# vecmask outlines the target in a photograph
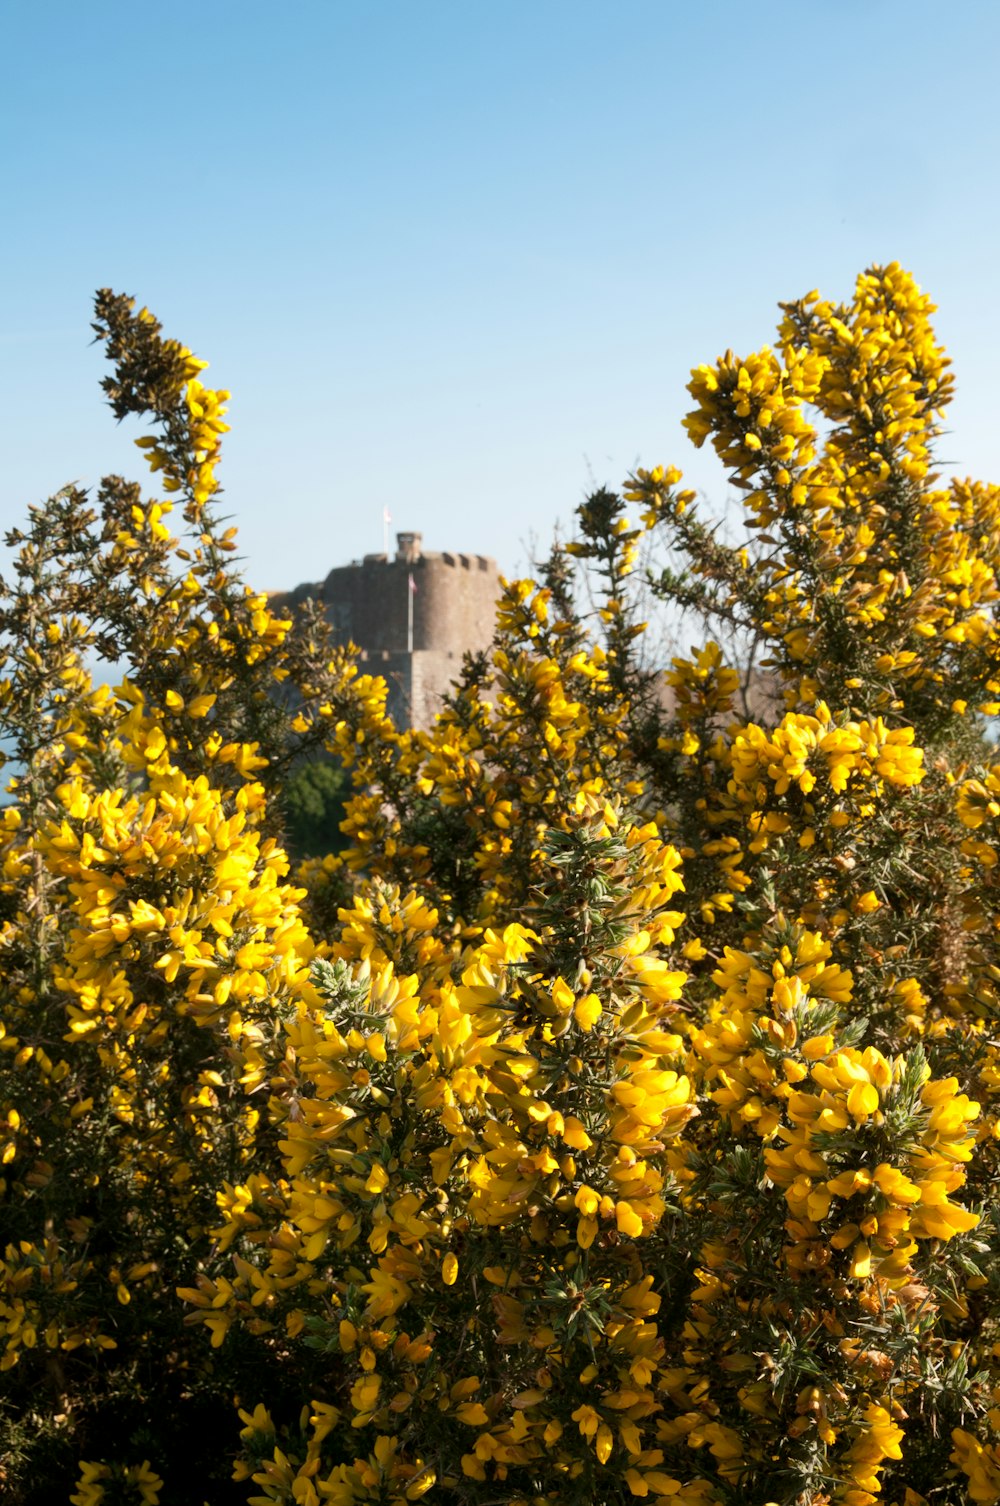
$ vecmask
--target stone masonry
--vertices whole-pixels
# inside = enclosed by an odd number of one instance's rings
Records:
[[[312,597],[322,605],[338,645],[355,644],[366,671],[383,676],[389,685],[389,709],[397,724],[428,729],[451,682],[458,678],[464,653],[487,649],[492,641],[499,577],[495,560],[483,556],[448,552],[424,553],[420,533],[398,533],[396,557],[372,553],[359,562],[332,569],[322,583],[302,584],[290,592],[271,594],[272,608],[294,608]]]

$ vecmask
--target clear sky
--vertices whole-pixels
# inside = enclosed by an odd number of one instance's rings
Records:
[[[676,462],[721,508],[725,481],[712,455],[693,452],[680,428],[688,369],[727,348],[754,349],[772,338],[779,301],[818,287],[829,297],[849,297],[855,274],[873,261],[902,260],[940,305],[939,328],[955,360],[959,394],[944,457],[962,472],[999,480],[1000,308],[997,295],[1000,5],[990,0],[436,0],[218,0],[204,7],[103,0],[0,0],[0,270],[0,524],[16,525],[26,505],[66,483],[118,469],[140,476],[141,459],[101,403],[102,357],[88,341],[91,291],[103,283],[134,294],[211,364],[211,379],[234,392],[222,478],[254,586],[284,589],[380,546],[384,505],[396,527],[423,530],[426,547],[493,554],[508,571],[521,567],[594,482],[617,485],[636,463]]]

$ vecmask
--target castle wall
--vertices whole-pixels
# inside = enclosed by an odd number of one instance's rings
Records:
[[[440,649],[417,651],[411,656],[411,676],[409,709],[409,725],[423,729],[430,728],[440,707],[442,696],[461,673],[463,653]]]
[[[368,555],[361,565],[333,568],[322,585],[320,597],[339,643],[352,642],[372,652],[407,651],[407,629],[411,576],[413,581],[413,650],[454,652],[485,647],[491,641],[496,598],[499,591],[496,563],[482,556],[437,554],[423,555],[412,561]]]

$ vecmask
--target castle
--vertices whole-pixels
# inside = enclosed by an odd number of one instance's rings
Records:
[[[483,556],[444,552],[423,552],[421,533],[397,533],[397,552],[391,560],[387,554],[367,554],[362,561],[332,569],[322,583],[305,583],[288,592],[271,595],[272,606],[293,609],[311,598],[321,605],[338,644],[354,643],[367,672],[385,677],[389,687],[388,707],[397,725],[428,729],[451,682],[458,678],[464,653],[487,649],[492,641],[499,577],[496,561]]]

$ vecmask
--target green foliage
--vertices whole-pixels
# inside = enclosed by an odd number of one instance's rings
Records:
[[[340,828],[345,815],[345,805],[350,789],[350,783],[343,769],[329,759],[302,765],[296,769],[285,785],[282,800],[285,822],[285,838],[289,851],[296,859],[320,858],[332,853],[338,853],[346,844]]]

